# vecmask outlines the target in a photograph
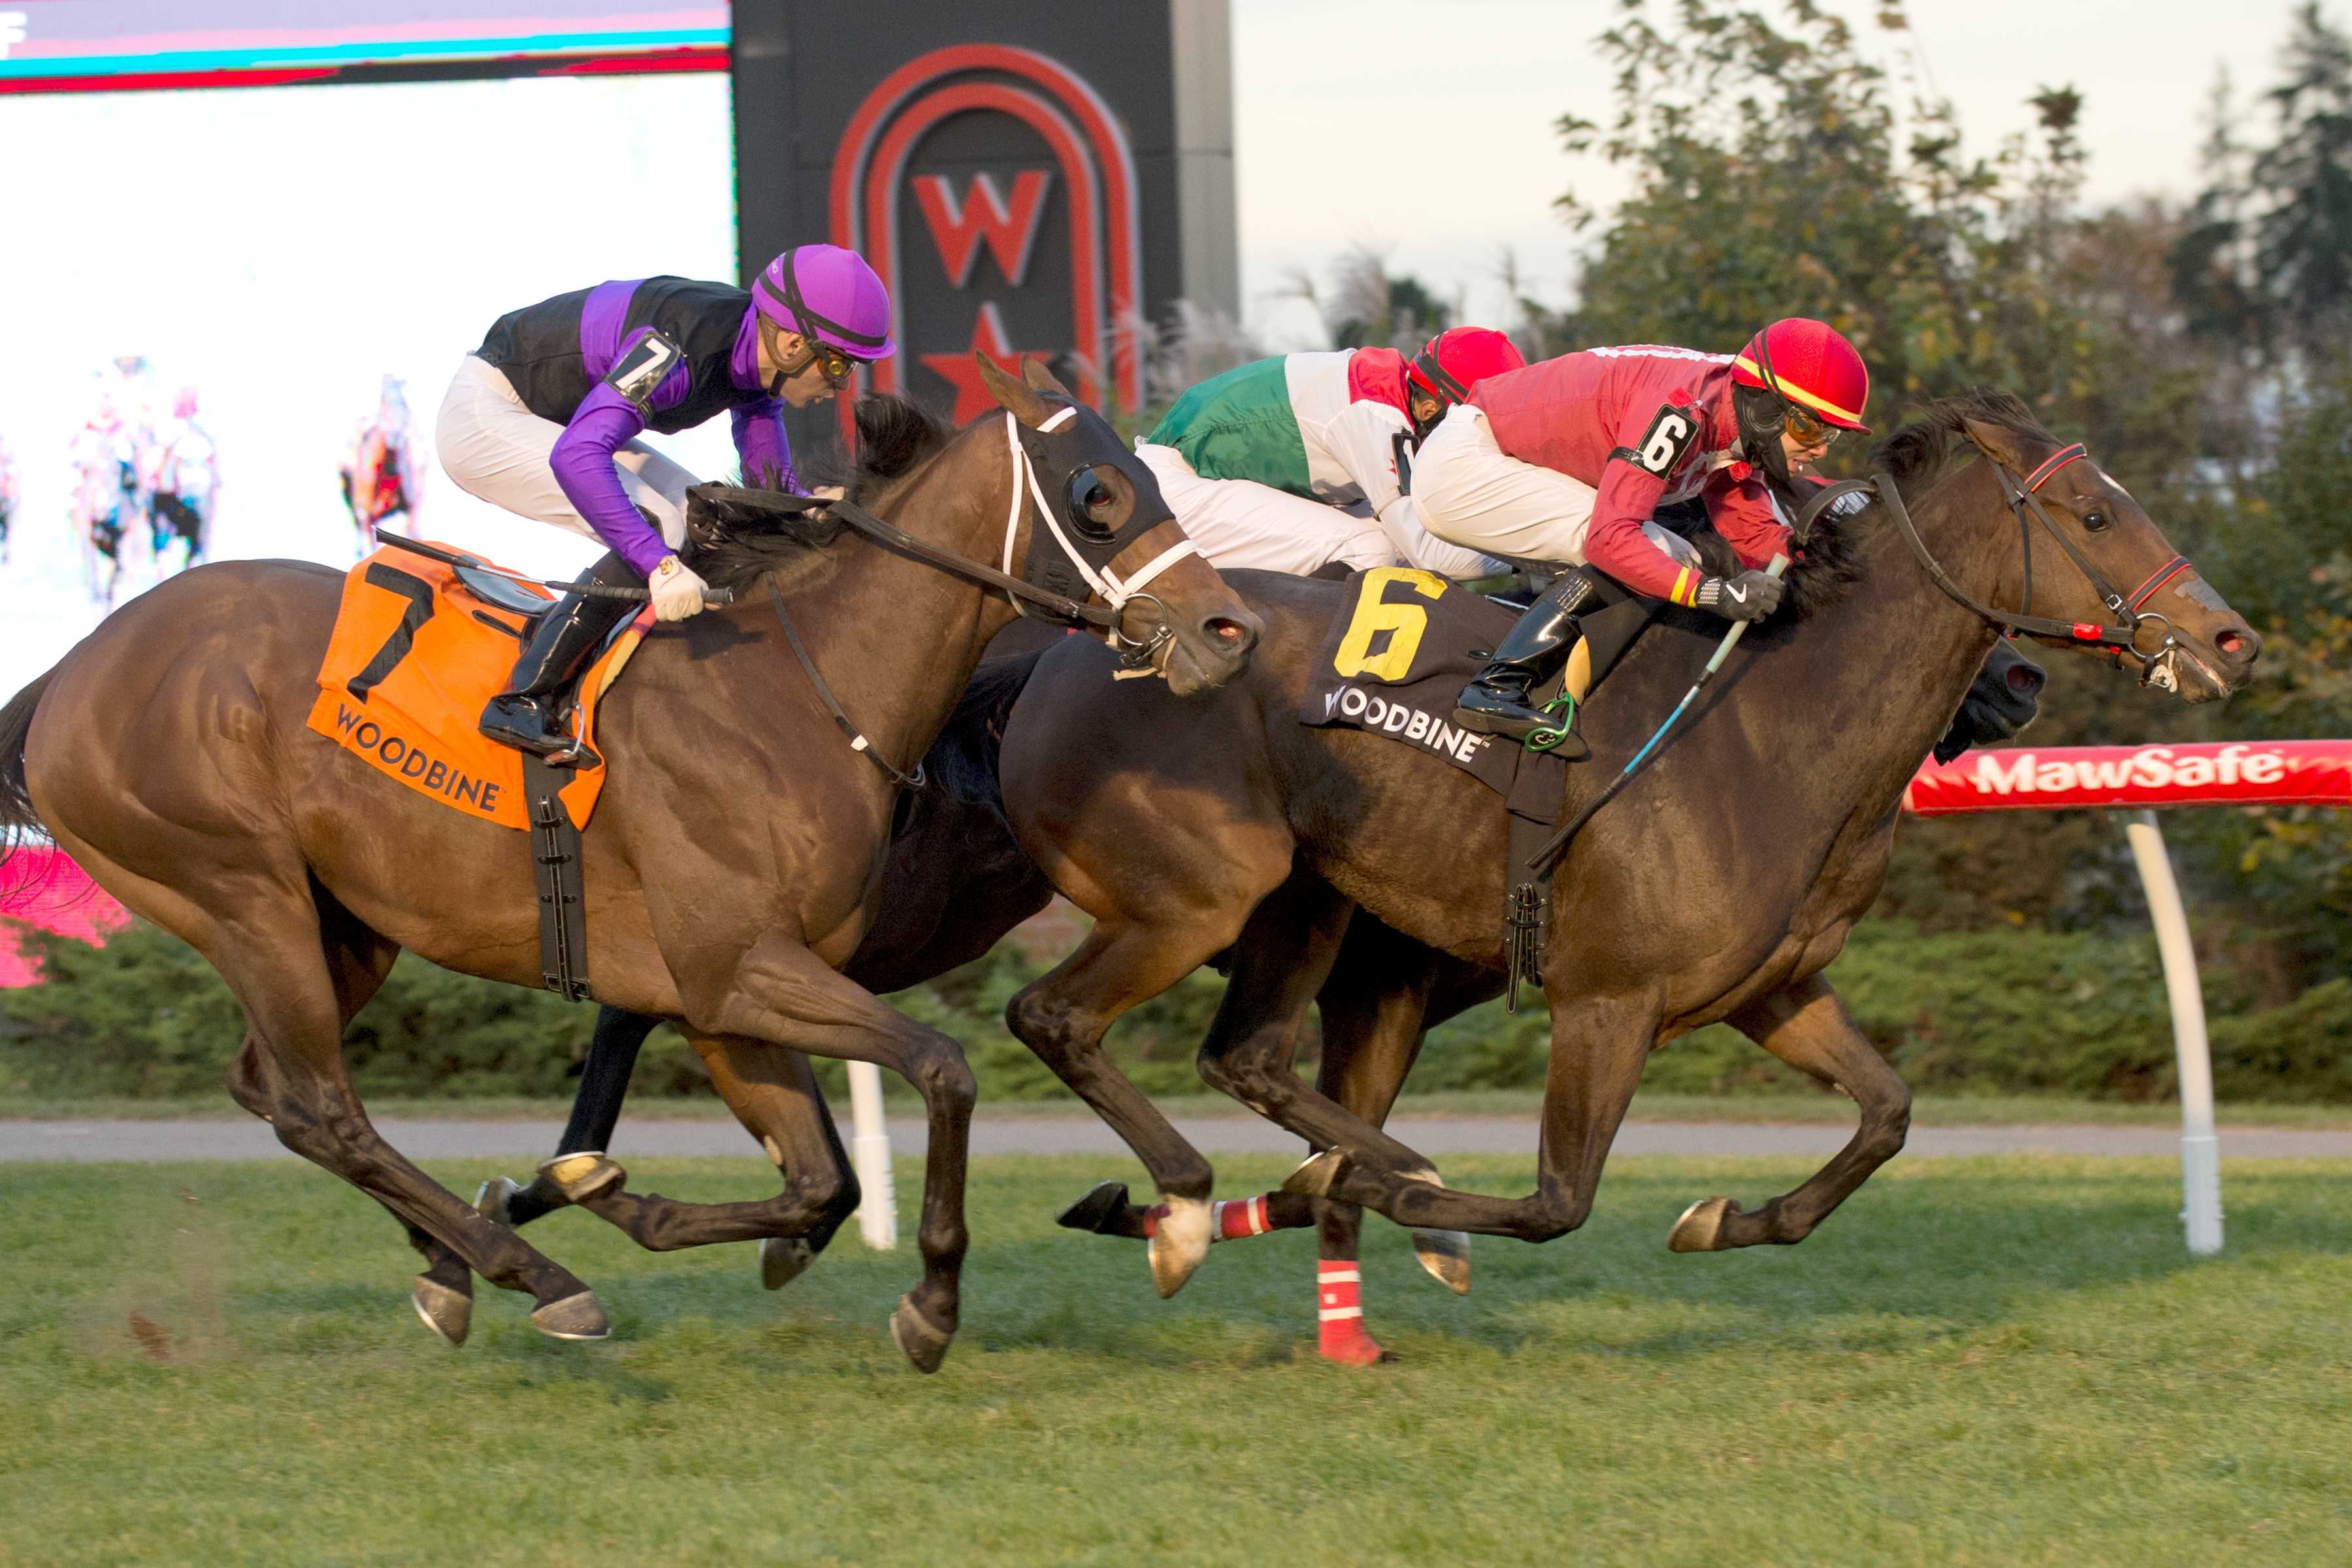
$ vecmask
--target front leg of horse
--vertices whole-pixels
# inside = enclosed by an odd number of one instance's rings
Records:
[[[663,1251],[721,1242],[761,1241],[761,1278],[767,1289],[779,1289],[804,1269],[860,1202],[858,1184],[809,1061],[802,1053],[760,1040],[689,1035],[689,1041],[706,1064],[721,1098],[780,1171],[784,1190],[771,1201],[716,1204],[693,1203],[625,1191],[625,1178],[580,1201],[582,1206],[619,1227],[649,1250]]]
[[[890,1320],[894,1340],[916,1368],[927,1373],[938,1370],[960,1323],[960,1275],[968,1244],[964,1196],[971,1110],[976,1100],[976,1083],[956,1041],[900,1014],[834,970],[799,943],[775,934],[756,944],[724,987],[682,986],[698,1034],[722,1039],[733,1037],[816,1055],[874,1062],[904,1077],[924,1100],[929,1140],[918,1247],[925,1263],[925,1278],[901,1302]]]
[[[1756,1043],[1818,1080],[1850,1095],[1861,1108],[1857,1131],[1837,1155],[1802,1186],[1747,1212],[1727,1196],[1703,1200],[1687,1209],[1669,1235],[1667,1246],[1675,1251],[1720,1250],[1762,1244],[1790,1245],[1802,1240],[1906,1142],[1911,1096],[1904,1082],[1860,1032],[1825,980],[1816,974],[1744,1009],[1729,1020]]]
[[[1537,1191],[1521,1199],[1507,1199],[1448,1190],[1414,1173],[1381,1165],[1338,1150],[1317,1157],[1294,1172],[1286,1190],[1363,1205],[1412,1229],[1489,1234],[1538,1242],[1551,1240],[1584,1224],[1609,1151],[1656,1037],[1660,1015],[1655,996],[1596,997],[1574,995],[1562,984],[1563,1000],[1553,1006],[1550,1062],[1545,1089]]]

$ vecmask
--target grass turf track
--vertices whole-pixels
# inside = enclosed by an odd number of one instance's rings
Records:
[[[2226,1255],[2193,1264],[2180,1247],[2178,1171],[2166,1163],[2008,1158],[1892,1166],[1803,1247],[1689,1258],[1664,1251],[1663,1234],[1686,1202],[1722,1190],[1752,1203],[1806,1174],[1801,1162],[1629,1160],[1613,1165],[1588,1227],[1545,1247],[1480,1238],[1474,1295],[1458,1300],[1420,1274],[1399,1231],[1367,1226],[1369,1321],[1403,1363],[1360,1373],[1315,1360],[1307,1233],[1222,1246],[1174,1302],[1155,1300],[1137,1247],[1055,1230],[1054,1209],[1107,1170],[1102,1160],[993,1159],[975,1165],[965,1330],[937,1378],[907,1370],[883,1329],[914,1258],[868,1253],[851,1232],[782,1295],[760,1290],[749,1245],[654,1257],[583,1214],[557,1215],[532,1234],[600,1290],[616,1322],[612,1342],[563,1346],[529,1330],[524,1299],[482,1288],[472,1342],[451,1352],[416,1324],[404,1300],[413,1258],[381,1209],[318,1171],[258,1165],[12,1166],[0,1173],[0,1563],[2342,1563],[2352,1531],[2352,1226],[2343,1201],[2352,1162],[2231,1163]],[[773,1181],[755,1160],[634,1166],[634,1185],[696,1198],[745,1197]],[[1448,1181],[1490,1191],[1525,1191],[1526,1162],[1455,1159]],[[1276,1180],[1279,1163],[1231,1159],[1220,1170],[1229,1194]],[[435,1170],[469,1191],[480,1167]],[[902,1214],[918,1173],[900,1163]]]

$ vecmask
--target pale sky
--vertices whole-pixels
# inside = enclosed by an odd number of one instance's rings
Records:
[[[155,363],[159,395],[195,383],[226,468],[216,552],[351,561],[352,533],[336,492],[335,463],[386,371],[404,375],[425,437],[452,367],[501,311],[590,281],[662,271],[724,278],[734,273],[730,101],[724,76],[688,76],[0,99],[0,315],[12,372],[0,379],[0,437],[13,449],[23,491],[8,566],[0,569],[0,694],[46,668],[94,622],[66,527],[67,445],[95,401],[94,371],[112,354],[142,352]],[[1564,110],[1605,116],[1610,78],[1589,41],[1615,12],[1604,0],[1233,0],[1239,216],[1246,319],[1276,348],[1318,346],[1312,315],[1275,297],[1290,268],[1322,273],[1351,242],[1393,246],[1392,265],[1490,313],[1496,258],[1508,246],[1539,298],[1567,300],[1577,240],[1552,216],[1550,201],[1573,181],[1598,205],[1622,189],[1606,165],[1561,153],[1550,123]],[[1916,19],[1932,73],[1982,151],[2030,121],[2023,100],[2043,83],[2083,88],[2094,199],[2193,191],[2201,104],[2218,62],[2228,60],[2242,89],[2267,85],[2292,0],[2242,0],[2224,12],[2196,0],[1918,0]],[[471,501],[436,472],[426,481],[425,530],[532,570],[562,573],[593,552],[581,541]],[[722,422],[665,443],[696,471],[717,474],[732,461]]]

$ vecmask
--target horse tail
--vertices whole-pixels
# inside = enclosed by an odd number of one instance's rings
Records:
[[[0,710],[0,867],[4,867],[26,838],[43,833],[43,826],[30,801],[26,773],[26,748],[36,713],[56,672],[54,668],[26,686]]]

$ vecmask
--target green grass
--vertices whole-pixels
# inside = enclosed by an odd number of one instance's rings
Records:
[[[1915,1125],[2092,1125],[2178,1126],[2178,1104],[2090,1100],[2054,1095],[1921,1096],[1913,1102]],[[1677,1094],[1651,1091],[1638,1095],[1626,1119],[1636,1121],[1718,1121],[1852,1125],[1855,1113],[1851,1102],[1833,1093]],[[245,1119],[247,1115],[222,1093],[167,1099],[0,1097],[0,1121]],[[560,1124],[569,1116],[570,1100],[530,1098],[426,1099],[385,1097],[367,1102],[372,1117],[446,1120],[536,1120]],[[1542,1100],[1538,1090],[1498,1089],[1407,1093],[1399,1101],[1394,1115],[1505,1115],[1535,1118]],[[2219,1108],[2221,1125],[2327,1129],[2352,1128],[2352,1105],[2232,1103]],[[625,1113],[629,1121],[728,1120],[728,1112],[715,1096],[634,1099]],[[1081,1117],[1093,1113],[1076,1098],[987,1100],[981,1114],[992,1117]],[[1225,1097],[1205,1093],[1192,1097],[1158,1096],[1154,1100],[1171,1118],[1247,1116],[1248,1112]],[[918,1114],[919,1105],[909,1091],[888,1096],[893,1113]],[[887,1090],[904,1087],[886,1075]]]
[[[1419,1274],[1399,1232],[1374,1222],[1365,1260],[1371,1327],[1406,1359],[1366,1373],[1323,1366],[1312,1354],[1310,1240],[1298,1232],[1220,1248],[1175,1301],[1155,1300],[1137,1247],[1056,1231],[1054,1208],[1115,1164],[1103,1160],[990,1160],[975,1167],[965,1332],[934,1379],[907,1370],[883,1328],[915,1262],[844,1239],[782,1295],[761,1292],[748,1245],[652,1257],[583,1214],[557,1215],[532,1235],[598,1288],[616,1321],[614,1342],[567,1347],[531,1332],[521,1299],[485,1289],[471,1344],[450,1352],[416,1325],[404,1299],[412,1258],[379,1209],[315,1170],[259,1164],[0,1167],[0,1563],[2341,1563],[2352,1517],[2352,1373],[2344,1352],[2352,1234],[2342,1196],[2352,1162],[2237,1162],[2227,1167],[2229,1251],[2192,1263],[2179,1243],[2178,1171],[2168,1163],[2011,1158],[1895,1163],[1804,1247],[1695,1258],[1666,1254],[1661,1238],[1685,1203],[1720,1190],[1753,1203],[1807,1173],[1803,1162],[1628,1159],[1612,1166],[1592,1224],[1548,1247],[1480,1239],[1474,1295],[1458,1300]],[[645,1161],[634,1184],[699,1199],[751,1195],[773,1181],[756,1161]],[[1490,1191],[1524,1191],[1525,1162],[1455,1159],[1448,1180]],[[1279,1162],[1224,1162],[1225,1192],[1275,1180]],[[131,1313],[157,1325],[165,1357],[140,1349]],[[467,1191],[491,1163],[436,1166]]]

